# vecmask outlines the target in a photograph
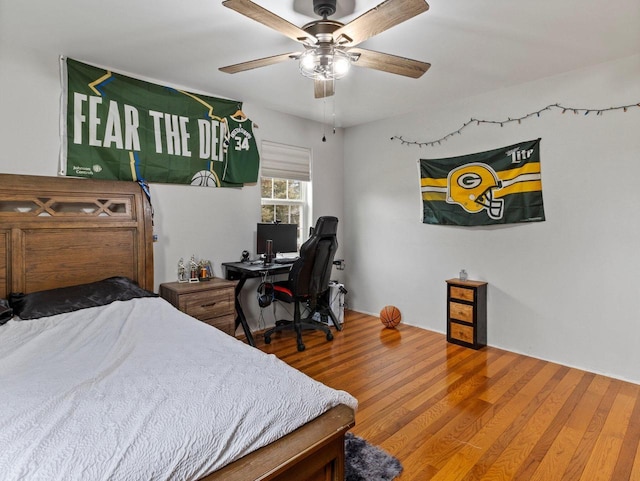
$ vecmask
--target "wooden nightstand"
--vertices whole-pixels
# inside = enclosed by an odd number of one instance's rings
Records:
[[[447,338],[449,342],[476,349],[486,346],[487,338],[486,293],[487,283],[479,281],[451,279],[447,281]]]
[[[236,316],[234,299],[236,282],[218,278],[213,278],[208,281],[196,283],[180,283],[176,282],[164,283],[160,285],[160,296],[165,299],[181,311],[217,328],[235,337],[235,320]]]

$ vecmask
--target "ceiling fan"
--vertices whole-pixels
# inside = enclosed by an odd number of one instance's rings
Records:
[[[356,47],[362,42],[429,9],[425,0],[387,0],[346,24],[327,18],[336,12],[336,0],[313,0],[314,12],[323,18],[298,27],[250,0],[224,0],[223,5],[281,33],[303,45],[304,51],[281,54],[219,68],[222,72],[235,73],[275,64],[292,59],[298,60],[301,73],[305,76],[313,79],[315,99],[333,95],[335,91],[335,80],[345,76],[351,64],[414,78],[420,78],[430,67],[428,63]]]

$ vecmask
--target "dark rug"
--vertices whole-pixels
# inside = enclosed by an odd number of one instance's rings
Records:
[[[365,440],[347,431],[345,438],[345,481],[392,481],[403,469],[400,461],[383,450],[370,444]]]

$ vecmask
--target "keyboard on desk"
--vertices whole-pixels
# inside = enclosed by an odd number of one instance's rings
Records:
[[[280,257],[282,258],[278,258],[274,259],[274,263],[277,264],[291,264],[295,262],[298,258],[299,257]]]

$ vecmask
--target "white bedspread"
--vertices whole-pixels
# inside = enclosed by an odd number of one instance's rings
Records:
[[[340,403],[356,408],[356,400],[346,392],[333,390],[290,367],[272,355],[268,355],[178,311],[161,298],[143,298],[30,321],[10,321],[0,328],[0,477],[1,481],[184,480],[197,479],[280,437]]]

